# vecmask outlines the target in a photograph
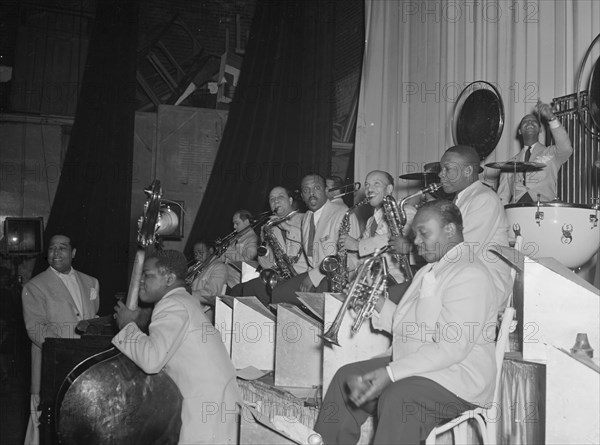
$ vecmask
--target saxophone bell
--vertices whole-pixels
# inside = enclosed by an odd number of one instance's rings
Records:
[[[268,250],[267,243],[264,241],[258,246],[257,251],[257,255],[261,257],[265,256],[268,254]]]

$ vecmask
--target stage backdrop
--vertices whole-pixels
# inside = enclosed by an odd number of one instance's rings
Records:
[[[370,170],[381,168],[396,176],[413,171],[422,171],[424,163],[438,161],[445,149],[453,144],[451,121],[454,105],[462,89],[472,81],[484,80],[493,84],[499,89],[505,108],[505,125],[501,140],[486,162],[507,160],[520,149],[515,133],[521,117],[531,111],[539,98],[547,102],[556,97],[575,92],[578,70],[588,47],[600,30],[600,2],[592,0],[480,0],[476,1],[396,0],[365,0],[366,39],[356,136],[355,178],[361,182]],[[402,196],[420,185],[414,181],[398,180],[397,193]],[[486,172],[486,180],[491,183],[496,179],[489,168]],[[592,60],[596,60],[600,51],[596,46]],[[588,77],[592,64],[588,64],[584,77]]]

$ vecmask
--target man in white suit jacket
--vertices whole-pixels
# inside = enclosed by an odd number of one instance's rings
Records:
[[[348,207],[342,203],[335,203],[327,199],[324,178],[314,173],[303,177],[301,184],[301,192],[303,200],[308,208],[302,221],[302,247],[308,267],[308,271],[300,274],[275,286],[273,290],[272,303],[279,303],[286,302],[295,303],[299,302],[295,296],[295,291],[310,292],[323,292],[327,290],[327,280],[320,268],[321,263],[326,256],[338,254],[338,239],[340,232],[340,227]],[[360,237],[360,228],[355,215],[351,214],[349,218],[349,235],[355,238]],[[348,268],[353,269],[356,265],[357,259],[355,254],[348,254]]]
[[[81,320],[94,318],[99,308],[99,284],[97,279],[73,269],[71,265],[77,251],[70,238],[64,235],[55,235],[50,240],[48,251],[48,262],[50,267],[27,282],[23,288],[22,299],[25,326],[32,343],[31,358],[32,362],[31,385],[32,411],[27,431],[26,444],[38,444],[38,418],[37,407],[39,400],[41,373],[42,346],[46,338],[80,338],[75,332],[76,324]]]
[[[374,328],[390,332],[393,336],[392,347],[386,356],[347,365],[338,370],[327,391],[315,427],[326,444],[356,443],[360,435],[360,426],[372,412],[377,416],[374,444],[406,443],[411,444],[421,443],[438,423],[476,406],[484,406],[492,401],[495,381],[495,350],[496,306],[494,290],[489,272],[478,258],[471,253],[462,236],[462,218],[457,207],[448,201],[432,201],[421,207],[414,219],[415,242],[421,255],[428,263],[415,276],[402,300],[397,305],[384,298],[379,299],[372,322]]]
[[[185,282],[188,261],[182,253],[172,250],[162,250],[146,258],[140,287],[139,299],[147,303],[155,303],[148,335],[144,334],[136,323],[140,310],[131,311],[121,301],[116,308],[118,325],[121,330],[113,339],[113,344],[147,373],[152,374],[164,369],[178,387],[183,397],[179,444],[229,444],[236,443],[239,409],[242,399],[236,380],[236,373],[219,333],[205,315],[196,299],[185,290]]]

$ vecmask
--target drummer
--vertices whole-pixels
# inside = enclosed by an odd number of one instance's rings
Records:
[[[554,114],[550,105],[538,100],[537,109],[537,115],[531,114],[524,116],[520,123],[518,132],[523,144],[523,149],[510,161],[531,162],[546,164],[543,168],[522,172],[511,173],[507,172],[502,172],[499,179],[498,194],[503,204],[507,204],[515,202],[526,203],[541,201],[551,201],[556,197],[558,172],[562,164],[566,163],[573,152],[572,144],[566,131]],[[539,116],[547,122],[553,137],[555,144],[547,147],[538,141],[541,130]]]

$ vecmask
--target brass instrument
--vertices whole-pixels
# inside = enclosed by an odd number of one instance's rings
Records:
[[[262,229],[263,239],[263,243],[258,247],[258,256],[265,256],[268,252],[267,244],[272,249],[275,260],[275,266],[270,269],[265,269],[260,272],[260,277],[265,283],[270,293],[275,285],[281,281],[288,279],[297,275],[293,265],[297,261],[298,257],[292,259],[286,254],[285,246],[281,246],[277,239],[273,233],[273,227],[289,219],[293,216],[298,213],[298,210],[293,210],[286,215],[282,217],[272,219],[265,223]]]
[[[360,329],[364,321],[372,316],[375,307],[381,295],[387,295],[387,277],[389,272],[386,258],[382,254],[390,247],[386,246],[381,249],[376,250],[373,256],[365,261],[359,268],[357,275],[353,281],[346,298],[328,331],[321,338],[332,344],[340,346],[338,338],[339,331],[344,317],[349,307],[353,307],[357,311],[357,315],[351,327],[351,333],[356,334]]]
[[[350,215],[356,208],[369,202],[369,198],[364,198],[346,211],[343,217],[338,233],[337,250],[337,254],[326,256],[321,263],[321,269],[327,276],[329,283],[329,291],[337,293],[342,292],[348,282],[347,251],[340,243],[340,239],[343,235],[347,235],[350,230]]]
[[[331,199],[335,199],[340,198],[349,194],[354,193],[359,190],[360,190],[361,186],[361,182],[354,182],[356,183],[352,183],[332,188],[327,191],[330,193],[334,191],[339,191],[341,192],[337,194],[332,196]]]
[[[407,218],[405,210],[406,203],[411,199],[425,194],[435,192],[443,186],[439,183],[434,183],[417,192],[407,196],[401,200],[399,206],[393,196],[389,195],[384,197],[383,202],[383,208],[386,219],[391,235],[395,237],[403,236],[403,229],[407,222]],[[406,280],[407,281],[412,281],[413,275],[408,255],[396,253],[391,256],[398,262]]]
[[[238,232],[234,231],[230,233],[223,238],[218,238],[215,242],[215,250],[205,261],[198,261],[188,268],[187,274],[185,280],[186,284],[191,285],[196,277],[211,264],[225,253],[231,244],[241,238],[245,234],[257,227],[262,225],[272,216],[273,212],[269,211],[252,217],[251,219],[252,223]]]

